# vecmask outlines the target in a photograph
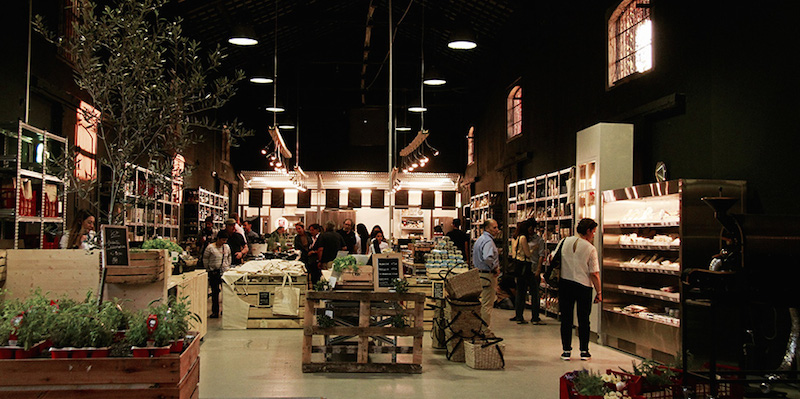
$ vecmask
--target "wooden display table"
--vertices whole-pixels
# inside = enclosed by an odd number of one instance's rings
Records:
[[[420,293],[403,294],[384,292],[365,292],[309,291],[306,296],[302,361],[302,372],[372,372],[421,373],[423,329],[423,313],[425,296]],[[399,316],[405,317],[413,327],[393,327],[392,323]],[[333,355],[356,355],[354,361],[343,360],[335,361]],[[398,337],[402,340],[413,340],[412,346],[398,346]],[[325,319],[330,316],[329,322],[334,326],[324,327],[319,325],[319,319]],[[312,362],[312,354],[321,354],[323,362]],[[409,358],[410,362],[401,362],[398,357]],[[390,357],[389,361],[380,362],[386,357]],[[318,345],[314,345],[316,336]]]
[[[160,399],[164,398],[187,399],[199,398],[199,356],[200,338],[195,338],[183,353],[152,358],[44,359],[32,359],[0,360],[0,397],[10,399],[45,398],[74,399]]]

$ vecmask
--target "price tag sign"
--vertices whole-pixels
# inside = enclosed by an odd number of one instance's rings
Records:
[[[266,291],[263,291],[259,292],[259,306],[267,307],[271,307],[270,296],[270,292]]]

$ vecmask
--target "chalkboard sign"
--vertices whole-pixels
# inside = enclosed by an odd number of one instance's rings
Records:
[[[386,254],[377,254],[373,256],[374,289],[377,291],[382,290],[384,291],[394,287],[394,280],[402,278],[402,254],[396,253],[388,253]]]
[[[271,307],[270,298],[270,292],[268,291],[260,291],[259,294],[258,306]]]
[[[128,244],[127,227],[123,226],[103,225],[101,229],[103,248],[103,257],[104,265],[123,266],[129,265]]]

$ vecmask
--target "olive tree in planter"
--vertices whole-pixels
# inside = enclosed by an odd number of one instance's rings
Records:
[[[235,84],[245,77],[238,70],[232,78],[221,75],[219,69],[223,55],[219,47],[207,53],[201,50],[199,43],[184,36],[179,18],[167,20],[161,9],[169,0],[114,0],[101,7],[95,0],[77,0],[74,12],[78,16],[72,27],[74,34],[60,39],[48,32],[46,20],[37,15],[33,26],[45,37],[62,48],[73,63],[76,85],[91,98],[92,109],[82,109],[83,122],[97,129],[97,139],[104,152],[99,162],[109,172],[103,175],[103,194],[109,198],[101,204],[94,189],[98,186],[98,181],[79,180],[74,172],[76,165],[74,156],[64,168],[71,187],[83,199],[95,206],[98,213],[106,217],[98,218],[113,224],[120,224],[126,203],[125,186],[135,172],[134,163],[165,176],[173,176],[173,159],[188,146],[201,140],[203,132],[221,132],[226,140],[249,133],[237,121],[221,125],[211,119],[212,111],[221,107],[235,94]],[[153,183],[163,193],[172,191],[171,181],[165,179]],[[77,156],[77,147],[71,153]]]

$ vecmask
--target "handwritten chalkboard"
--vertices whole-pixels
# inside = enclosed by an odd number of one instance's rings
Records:
[[[388,254],[373,255],[374,271],[374,290],[387,290],[395,286],[394,281],[401,278],[402,264],[402,254],[393,254]]]
[[[127,227],[123,226],[103,225],[101,229],[103,248],[103,257],[105,265],[123,266],[129,264]]]

